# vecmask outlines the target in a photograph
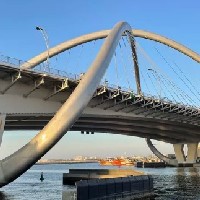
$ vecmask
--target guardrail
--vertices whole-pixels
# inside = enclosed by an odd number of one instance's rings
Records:
[[[186,104],[181,103],[176,101],[177,102],[172,102],[171,100],[166,97],[161,98],[151,94],[143,93],[141,95],[137,95],[136,92],[135,92],[129,88],[118,86],[113,84],[109,84],[108,81],[102,81],[100,87],[102,86],[106,86],[108,89],[115,90],[119,89],[121,92],[125,92],[134,94],[136,96],[140,96],[145,99],[153,100],[154,101],[159,102],[162,104],[167,104],[175,106],[179,106],[187,109],[194,109],[199,111],[200,112],[198,107],[197,106],[193,106]],[[47,64],[44,60],[44,62],[40,64],[29,70],[27,71],[32,71],[40,73],[44,73],[55,77],[61,78],[65,78],[70,79],[74,81],[79,81],[84,74],[84,73],[77,75],[79,74],[75,74],[69,73],[65,71],[57,69],[51,67],[47,67]],[[8,56],[0,55],[0,61],[3,63],[8,63],[13,67],[20,69],[20,67],[24,64],[29,62],[25,61],[14,58]]]
[[[73,80],[77,80],[79,79],[79,75],[74,74],[70,73],[68,73],[65,71],[57,69],[51,67],[47,67],[47,66],[46,62],[44,62],[40,64],[35,66],[35,67],[29,70],[29,71],[33,71],[41,73],[44,73],[55,76],[69,78]],[[1,62],[10,64],[13,67],[17,68],[21,69],[19,68],[24,64],[29,62],[25,61],[14,58],[8,56],[0,55],[0,60]]]

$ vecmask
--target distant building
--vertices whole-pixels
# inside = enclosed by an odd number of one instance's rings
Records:
[[[73,160],[78,161],[82,161],[86,159],[82,156],[76,156],[76,158],[75,156]]]

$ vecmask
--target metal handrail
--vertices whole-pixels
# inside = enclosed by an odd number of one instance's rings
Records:
[[[25,71],[32,71],[49,75],[60,78],[67,78],[71,80],[76,81],[80,80],[81,76],[77,74],[68,73],[68,72],[54,68],[50,67],[47,68],[45,62],[43,62],[31,69]],[[200,111],[198,107],[186,104],[181,104],[183,103],[177,102],[173,103],[171,100],[166,97],[162,98],[160,98],[157,96],[145,93],[141,93],[143,94],[139,95],[142,98],[149,98],[155,101],[162,103],[169,104],[173,106],[178,106],[180,105],[188,109],[194,109]],[[9,63],[12,67],[19,68],[24,64],[29,62],[21,60],[12,57],[6,56],[5,56],[1,54],[0,57],[0,62],[5,63]],[[109,89],[111,90],[115,90],[119,89],[122,92],[128,92],[134,94],[132,95],[137,95],[133,90],[130,90],[130,88],[122,87],[106,82],[102,82],[100,86],[101,87],[105,86]]]

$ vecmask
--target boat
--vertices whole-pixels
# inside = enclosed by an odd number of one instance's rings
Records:
[[[109,159],[101,159],[99,162],[100,165],[104,165],[109,166],[113,165],[114,166],[132,166],[136,164],[131,160],[127,158],[123,159],[125,158],[117,158],[111,159],[111,158]]]
[[[122,160],[117,158],[118,159],[113,159],[111,163],[112,163],[113,166],[119,166],[123,165],[122,162]]]
[[[99,159],[99,164],[102,165],[111,166],[112,164],[112,159],[101,159],[100,161]]]

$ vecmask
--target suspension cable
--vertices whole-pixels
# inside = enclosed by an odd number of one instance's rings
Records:
[[[127,83],[130,91],[131,91],[130,83],[127,73],[127,67],[124,61],[124,54],[123,54],[120,42],[119,41],[120,50],[120,54],[123,65],[124,70],[126,78]],[[126,47],[126,45],[124,41],[123,36],[122,38],[123,42],[125,47]]]
[[[77,69],[78,69],[80,62],[81,56],[82,58],[83,48],[83,44],[81,44],[81,50],[79,51],[79,55],[78,56],[76,65]]]
[[[167,78],[169,82],[172,86],[173,87],[171,88],[176,90],[175,94],[181,103],[182,102],[184,104],[182,101],[184,99],[185,99],[187,103],[188,99],[189,101],[192,105],[194,105],[192,99],[185,94],[180,88],[173,83],[173,81],[171,81],[165,73],[164,74],[165,74],[164,77],[163,76],[162,74],[163,79],[165,77],[166,78]],[[143,54],[146,58],[152,65],[154,67],[159,71],[160,71],[160,69],[155,62],[152,61],[152,60],[147,54],[140,46],[137,42],[137,45]],[[180,92],[181,90],[182,95],[181,93],[179,98],[179,91],[177,94],[177,88]],[[186,100],[185,98],[184,95],[185,96],[187,96]]]
[[[145,78],[144,77],[143,72],[142,74],[142,70],[141,72],[140,70],[142,78],[144,81],[146,87],[149,93],[151,93],[149,89],[148,85]]]
[[[149,56],[139,44],[138,41],[136,44],[139,50],[147,60],[148,61],[150,62],[153,68],[159,69],[156,64]],[[179,93],[175,92],[176,95],[180,102],[182,102],[184,104],[182,101],[182,97],[179,97],[177,94]],[[172,90],[175,89],[174,86],[170,80],[169,82],[171,86],[172,84]],[[165,78],[162,74],[162,73],[159,74],[162,76],[163,80],[165,80]]]
[[[174,69],[171,65],[166,59],[158,50],[156,47],[154,47],[156,51],[161,57],[165,62],[173,71],[178,77],[186,86],[194,96],[196,96],[199,101],[200,101],[200,100],[196,95],[185,82]],[[182,91],[192,102],[197,103],[197,102],[192,99],[192,98]]]
[[[179,66],[174,62],[174,64],[179,70],[183,75],[192,87],[198,94],[200,97],[200,94],[196,87],[195,87],[189,79],[185,74],[184,72],[183,74],[183,72]]]
[[[136,79],[135,74],[135,70],[133,60],[133,54],[131,50],[129,57],[128,55],[128,60],[130,64],[132,67],[133,73],[133,77],[135,81]],[[129,44],[130,45],[131,45],[130,42],[126,36],[126,39]],[[136,90],[137,90],[137,86],[135,85]],[[136,85],[136,82],[132,82],[135,83]]]
[[[117,80],[116,80],[118,88],[119,86],[119,81],[118,68],[116,57],[116,51],[114,54],[115,67],[116,75]]]

